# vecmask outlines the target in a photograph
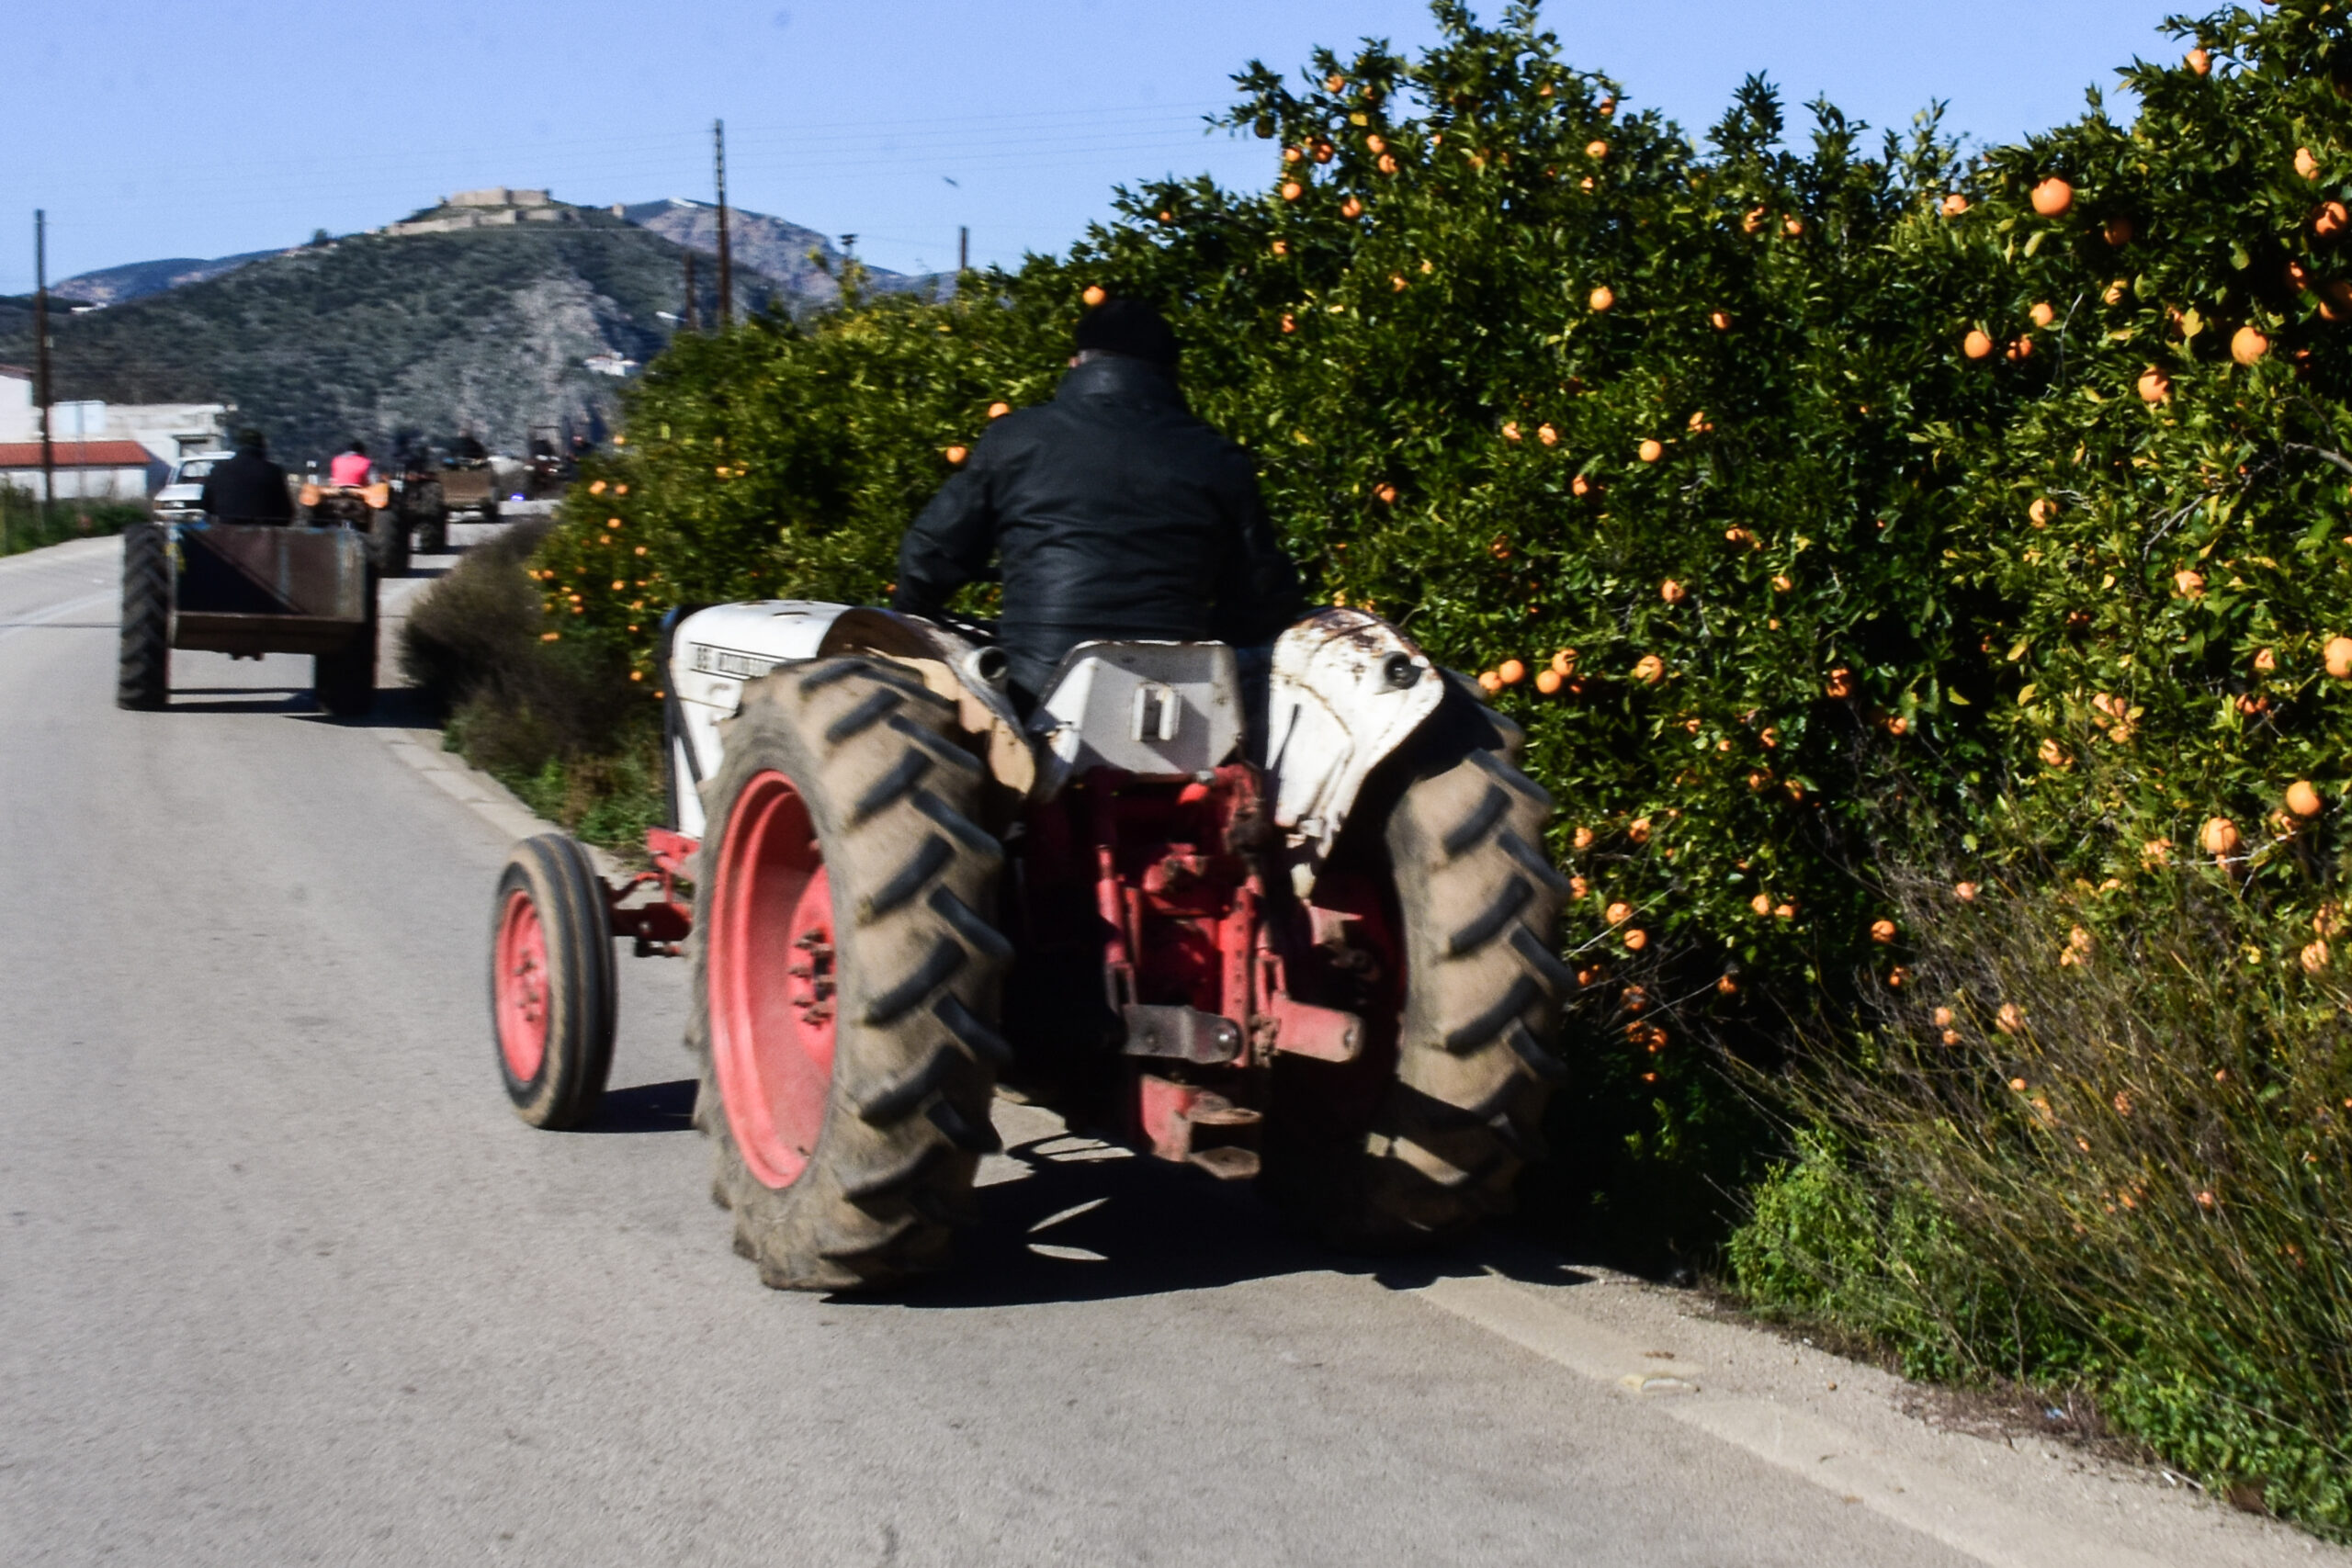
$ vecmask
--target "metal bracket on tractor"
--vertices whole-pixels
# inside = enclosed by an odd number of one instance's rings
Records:
[[[677,884],[685,878],[700,847],[699,840],[667,829],[650,829],[646,836],[649,852],[657,869],[635,874],[617,887],[602,882],[610,930],[614,935],[631,939],[634,956],[677,956],[692,928],[692,905],[679,896]],[[652,899],[633,905],[628,901],[641,890],[652,890]]]

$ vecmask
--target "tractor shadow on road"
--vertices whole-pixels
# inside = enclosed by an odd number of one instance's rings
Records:
[[[442,716],[421,690],[405,687],[379,687],[373,709],[365,716],[337,717],[314,708],[297,715],[303,720],[350,728],[440,729]]]
[[[304,722],[352,728],[439,728],[440,720],[423,693],[408,688],[379,688],[373,710],[366,716],[339,717],[321,709],[310,686],[254,686],[175,687],[165,712],[175,714],[214,714],[283,715]]]
[[[1026,1173],[978,1188],[979,1223],[959,1237],[956,1267],[907,1290],[844,1300],[882,1301],[917,1310],[951,1310],[1117,1299],[1208,1289],[1296,1273],[1338,1273],[1368,1277],[1393,1290],[1410,1290],[1444,1277],[1498,1272],[1545,1284],[1581,1284],[1588,1278],[1549,1256],[1484,1235],[1408,1257],[1342,1253],[1318,1243],[1249,1185],[1220,1182],[1200,1170],[1125,1153],[1065,1134],[1008,1145],[1004,1155]]]
[[[606,1090],[594,1122],[580,1131],[589,1134],[692,1132],[692,1115],[697,1091],[695,1079],[681,1079]]]
[[[308,687],[233,686],[230,687],[175,687],[164,712],[172,714],[286,714],[302,717],[322,716],[313,714],[314,700]]]

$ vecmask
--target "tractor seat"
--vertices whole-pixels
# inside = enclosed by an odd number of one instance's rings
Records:
[[[1190,778],[1234,759],[1247,733],[1243,691],[1234,648],[1219,642],[1093,641],[1080,644],[1064,656],[1027,723],[1056,784],[1095,768],[1110,768],[1146,779]]]

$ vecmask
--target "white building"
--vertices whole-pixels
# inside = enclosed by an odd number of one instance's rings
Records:
[[[221,448],[232,406],[221,403],[113,404],[92,399],[51,404],[50,432],[59,498],[142,499],[164,482],[171,466],[186,455]],[[31,372],[17,366],[0,365],[0,481],[38,492],[42,483],[40,450],[40,427]]]

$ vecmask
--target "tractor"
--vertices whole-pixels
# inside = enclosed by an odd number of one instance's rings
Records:
[[[381,480],[365,485],[338,485],[305,482],[298,493],[297,502],[309,526],[315,528],[346,528],[362,536],[381,577],[404,576],[411,560],[410,521],[396,505],[391,483]]]
[[[1442,1237],[1504,1207],[1562,1067],[1551,1042],[1571,977],[1554,944],[1566,883],[1544,852],[1550,798],[1520,770],[1521,730],[1381,618],[1355,608],[1317,611],[1261,650],[1208,642],[1094,641],[1074,648],[1025,715],[1006,689],[1007,660],[981,626],[807,602],[762,602],[673,615],[662,655],[670,819],[647,838],[652,870],[610,883],[573,840],[548,833],[515,846],[492,904],[491,998],[497,1064],[513,1107],[532,1126],[573,1129],[594,1118],[612,1055],[617,938],[693,965],[688,1048],[700,1069],[695,1122],[714,1146],[713,1198],[733,1213],[736,1247],[775,1288],[872,1290],[942,1266],[973,1212],[978,1162],[999,1146],[989,1106],[1000,1083],[1104,1136],[1262,1191],[1336,1245],[1378,1248]]]
[[[349,528],[196,522],[133,524],[124,529],[117,705],[130,710],[160,710],[169,704],[171,650],[209,650],[254,660],[270,651],[312,655],[315,700],[336,716],[357,717],[371,712],[376,695],[379,571],[366,536]]]

